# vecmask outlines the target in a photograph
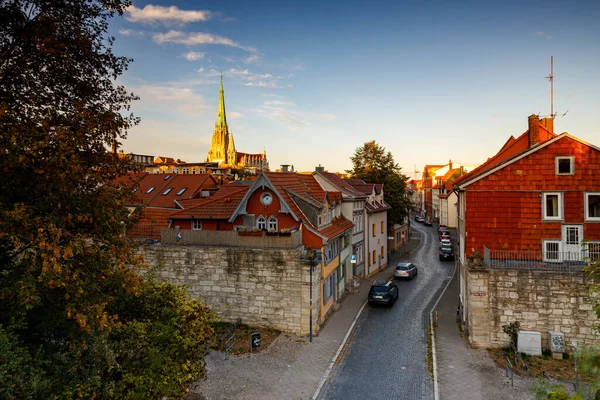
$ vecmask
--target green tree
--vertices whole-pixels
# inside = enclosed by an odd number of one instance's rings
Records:
[[[156,345],[157,335],[150,334],[148,340],[125,340],[121,332],[135,325],[141,334],[169,324],[178,318],[177,333],[183,342],[203,342],[188,328],[211,320],[211,313],[188,299],[161,304],[163,312],[152,319],[145,314],[123,314],[120,300],[147,302],[152,291],[139,275],[142,262],[123,233],[134,221],[122,204],[132,193],[131,189],[108,184],[132,168],[131,162],[108,151],[114,143],[118,144],[139,120],[129,113],[130,103],[137,98],[115,82],[132,60],[114,55],[111,49],[114,38],[107,36],[108,20],[116,14],[121,14],[131,2],[116,0],[0,0],[0,213],[0,347],[7,352],[0,355],[0,395],[4,398],[126,397],[144,390],[133,381],[123,387],[124,376],[153,376],[153,368],[167,360],[188,369],[190,374],[202,375],[203,361],[171,345],[163,348]],[[164,393],[172,396],[193,378],[165,373],[162,379],[164,388],[148,391],[157,399]],[[157,364],[135,365],[127,355],[146,352]],[[210,330],[202,329],[203,334],[210,335]]]
[[[361,179],[368,183],[384,184],[384,200],[392,208],[388,214],[388,224],[401,224],[405,222],[411,205],[406,193],[406,182],[408,178],[401,173],[401,169],[395,162],[391,152],[386,153],[385,148],[381,146],[374,141],[367,142],[361,147],[356,148],[355,152],[351,159],[353,165],[352,169],[346,171],[354,178]]]

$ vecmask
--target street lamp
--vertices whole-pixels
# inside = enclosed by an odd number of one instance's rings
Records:
[[[310,276],[309,280],[310,284],[310,293],[309,297],[310,301],[309,318],[309,342],[312,342],[313,334],[313,290],[312,285],[313,287],[313,270],[316,262],[320,263],[325,261],[321,251],[314,252],[309,259],[310,271]]]

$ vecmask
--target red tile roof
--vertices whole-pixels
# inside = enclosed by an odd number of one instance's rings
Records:
[[[322,229],[318,232],[323,236],[324,236],[330,240],[335,238],[341,235],[349,229],[353,228],[354,224],[350,221],[344,217],[340,217],[332,220],[332,224]]]
[[[175,201],[192,199],[198,197],[203,189],[213,189],[219,186],[217,182],[211,174],[175,174],[172,178],[165,181],[166,184],[158,191],[155,190],[154,196],[148,200],[146,204],[153,207],[163,207],[178,208]],[[166,174],[155,174],[161,176]]]
[[[172,213],[169,217],[171,219],[229,219],[237,208],[240,202],[250,187],[249,185],[227,184],[222,187],[215,195],[201,199],[191,200],[183,202],[184,210]]]
[[[358,191],[366,195],[372,195],[375,189],[373,184],[368,184],[364,182],[364,180],[353,178],[346,178],[348,179],[343,179],[351,185]]]
[[[127,232],[127,236],[133,238],[143,238],[160,239],[160,229],[169,227],[168,217],[173,211],[172,209],[152,208],[146,208],[142,210],[142,215],[139,221]],[[152,222],[156,222],[153,227]]]
[[[350,194],[357,197],[365,197],[365,194],[359,191],[352,186],[348,181],[341,178],[335,173],[325,172],[316,172],[325,178],[334,185],[339,188],[346,190]]]

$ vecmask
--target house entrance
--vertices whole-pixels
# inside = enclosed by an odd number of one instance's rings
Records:
[[[563,225],[562,239],[563,249],[563,257],[564,261],[582,261],[581,243],[583,239],[583,225]]]

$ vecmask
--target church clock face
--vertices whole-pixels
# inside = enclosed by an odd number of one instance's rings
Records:
[[[264,193],[261,197],[261,203],[266,206],[270,205],[272,203],[273,199],[272,195],[269,193]]]

